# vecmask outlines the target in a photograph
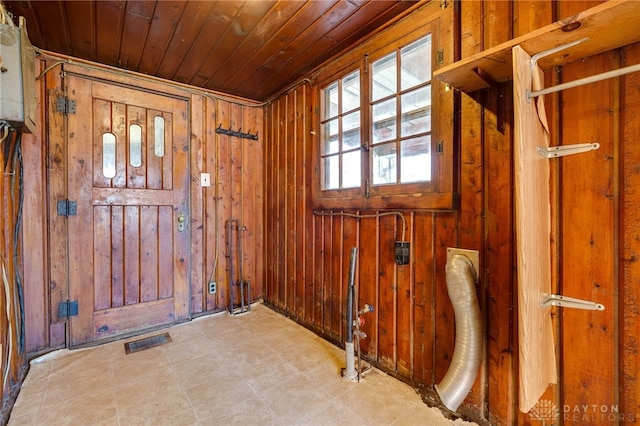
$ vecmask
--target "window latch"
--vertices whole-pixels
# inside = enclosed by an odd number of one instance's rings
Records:
[[[362,143],[361,146],[361,150],[367,152],[369,151],[369,147],[367,143]]]

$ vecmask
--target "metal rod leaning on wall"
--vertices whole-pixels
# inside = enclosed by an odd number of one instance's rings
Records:
[[[233,295],[234,275],[234,266],[232,236],[232,227],[234,222],[238,221],[234,219],[230,219],[225,222],[227,245],[227,251],[226,256],[228,260],[228,283],[229,303],[228,310],[229,308],[229,313],[233,313],[234,305]]]
[[[228,219],[225,223],[227,243],[227,250],[229,281],[229,305],[228,309],[231,314],[245,313],[251,310],[250,287],[250,282],[244,279],[242,252],[242,239],[240,233],[246,230],[246,226],[240,226],[238,219]],[[233,240],[234,222],[235,224],[236,238],[235,236],[236,245],[234,251]],[[237,308],[234,301],[239,293],[240,301]],[[233,290],[233,285],[238,287],[234,297]],[[244,290],[245,284],[247,288],[246,297],[246,304],[245,301],[245,294]],[[237,274],[236,272],[235,263],[237,261]]]
[[[354,335],[353,331],[354,317],[354,299],[357,297],[355,293],[355,276],[357,253],[357,248],[353,247],[351,251],[349,275],[349,280],[347,288],[347,301],[346,324],[345,352],[346,366],[342,373],[342,377],[345,379],[354,381],[357,376],[357,372],[355,368],[354,355]]]

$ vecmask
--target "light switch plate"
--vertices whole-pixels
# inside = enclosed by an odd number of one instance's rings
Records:
[[[208,173],[201,173],[201,187],[210,187],[210,174]]]

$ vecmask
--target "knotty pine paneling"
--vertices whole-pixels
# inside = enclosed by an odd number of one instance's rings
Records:
[[[397,237],[399,222],[391,218],[354,218],[314,215],[310,206],[313,128],[318,103],[316,86],[301,85],[270,103],[263,109],[170,89],[190,99],[192,213],[192,315],[226,308],[228,292],[224,221],[235,217],[247,226],[244,250],[254,298],[264,297],[266,302],[336,343],[344,339],[344,306],[350,247],[358,247],[359,305],[372,302],[377,312],[365,316],[363,353],[384,369],[422,388],[428,394],[449,366],[454,342],[454,323],[443,274],[448,244],[480,250],[481,266],[478,294],[485,322],[486,354],[476,383],[461,410],[474,420],[502,424],[543,424],[517,409],[518,383],[514,256],[513,197],[511,187],[511,93],[508,83],[471,97],[460,94],[455,144],[459,158],[454,167],[461,204],[456,212],[405,211],[406,237],[411,243],[411,265],[395,266],[389,244]],[[637,267],[637,221],[639,209],[636,191],[640,113],[637,73],[547,98],[553,145],[584,142],[586,137],[601,143],[601,149],[581,158],[552,159],[552,207],[555,284],[559,292],[604,303],[607,310],[595,313],[556,309],[556,344],[563,371],[561,385],[551,387],[543,397],[562,409],[580,404],[612,405],[627,416],[639,412],[637,289],[640,273]],[[34,246],[45,228],[50,240],[64,241],[67,226],[56,216],[54,200],[65,197],[66,159],[63,118],[49,111],[62,87],[59,72],[50,72],[39,82],[49,132],[39,136],[44,150],[38,155],[36,142],[24,151],[27,176],[43,176],[47,181],[32,185],[33,193],[24,220],[32,225],[23,231],[24,250],[48,256],[45,277],[33,271],[25,275],[27,302],[27,344],[32,352],[64,345],[64,324],[54,314],[68,274],[64,244]],[[491,2],[460,3],[460,57],[465,57],[595,4],[591,2]],[[640,49],[635,45],[547,73],[547,80],[561,82],[640,61]],[[6,209],[0,217],[0,247],[6,252],[11,227],[7,177],[0,181],[0,194]],[[239,140],[214,133],[217,126],[261,133],[258,141]],[[113,74],[118,82],[148,88],[152,83]],[[211,188],[199,188],[199,173],[211,172]],[[209,296],[205,286],[211,276],[218,282],[218,293]],[[15,380],[21,365],[6,366],[6,357],[2,364]],[[7,330],[11,322],[0,315],[0,329]],[[0,297],[0,310],[5,311],[4,297]],[[37,158],[46,152],[45,165]],[[564,424],[582,424],[567,418]],[[31,256],[24,265],[39,261]],[[417,12],[407,19],[421,19]],[[48,201],[40,208],[39,197]]]
[[[257,300],[263,297],[262,261],[264,231],[262,178],[265,164],[254,159],[263,157],[263,114],[261,109],[207,96],[202,102],[203,141],[199,148],[202,152],[200,166],[203,172],[210,174],[211,186],[207,188],[200,188],[200,174],[192,169],[192,191],[197,193],[196,202],[201,203],[203,233],[202,268],[202,280],[192,280],[192,293],[196,287],[204,296],[196,300],[204,302],[203,312],[211,312],[226,308],[232,296],[236,305],[240,302],[236,286],[231,293],[229,285],[227,237],[225,224],[227,220],[238,220],[242,244],[243,278],[251,283],[251,299]],[[215,133],[217,127],[259,135],[257,140],[241,138]],[[211,279],[217,283],[217,293],[209,294],[208,283]],[[192,141],[192,155],[198,147]],[[192,194],[192,209],[197,208]]]
[[[619,281],[620,285],[619,296],[619,322],[618,329],[621,336],[619,344],[620,350],[620,413],[640,413],[640,365],[638,341],[640,337],[640,313],[638,309],[640,302],[640,265],[637,261],[640,257],[640,189],[640,150],[637,143],[640,138],[640,122],[637,118],[640,110],[640,73],[633,73],[624,77],[621,82],[621,109],[624,113],[620,117],[621,128],[620,132],[621,144],[620,153],[621,159],[620,206],[621,212],[620,226],[621,240],[619,245],[620,249]],[[627,63],[640,63],[640,44],[636,44],[623,50],[622,54]]]
[[[563,384],[562,403],[570,407],[592,405],[612,406],[617,404],[617,374],[616,317],[618,313],[616,296],[618,279],[617,256],[617,230],[615,214],[618,210],[618,182],[617,173],[619,158],[620,79],[611,79],[581,87],[580,90],[567,90],[562,93],[562,139],[557,143],[570,144],[585,141],[598,141],[601,147],[589,155],[575,155],[562,158],[560,176],[560,245],[561,263],[560,290],[563,295],[600,302],[607,308],[603,311],[588,311],[564,309],[561,315],[560,325],[562,329],[560,373]],[[611,52],[589,59],[589,67],[579,64],[564,66],[561,78],[571,81],[591,74],[596,70],[618,69],[622,64],[618,52]]]
[[[477,421],[495,424],[543,424],[534,415],[518,412],[518,358],[515,239],[512,181],[512,91],[508,82],[470,97],[460,93],[456,143],[459,155],[455,168],[461,207],[454,213],[405,212],[412,249],[411,266],[395,267],[389,255],[389,241],[394,237],[393,220],[368,218],[356,220],[346,217],[306,214],[311,237],[293,247],[311,261],[305,262],[304,287],[312,311],[299,312],[289,307],[285,298],[287,287],[301,285],[287,281],[279,293],[266,291],[267,301],[337,343],[341,331],[332,321],[339,290],[343,295],[348,257],[347,241],[352,238],[359,249],[358,274],[359,304],[373,301],[378,311],[366,318],[363,353],[382,368],[420,386],[428,395],[449,366],[454,340],[454,320],[446,290],[444,267],[447,244],[480,250],[481,268],[478,289],[486,336],[485,357],[476,382],[460,411]],[[588,156],[552,160],[552,288],[560,293],[605,303],[604,313],[557,309],[553,311],[558,359],[561,370],[560,385],[551,385],[541,398],[563,410],[585,404],[610,406],[630,415],[639,411],[636,395],[639,389],[636,342],[639,337],[635,284],[640,276],[634,265],[637,206],[633,185],[637,172],[634,140],[638,139],[636,75],[625,77],[546,98],[553,145],[598,141],[602,148]],[[463,58],[597,4],[541,1],[513,2],[493,1],[460,3],[460,54]],[[637,45],[546,73],[547,84],[553,84],[639,62]],[[287,155],[278,163],[308,174],[308,164]],[[276,153],[284,139],[299,138],[280,126],[279,140],[268,142]],[[277,221],[267,207],[267,235],[278,234]],[[267,270],[266,281],[283,282],[277,269]],[[274,101],[280,114],[286,116],[289,108],[282,97]],[[276,252],[266,252],[266,259],[283,256],[281,244],[271,243]],[[322,72],[338,72],[346,60],[342,61]],[[267,192],[277,192],[277,186],[266,177]],[[564,419],[564,424],[581,424],[584,420]],[[355,239],[345,225],[354,221]],[[410,295],[409,309],[404,309],[407,290]],[[278,199],[288,205],[287,193]]]
[[[90,78],[110,81],[188,100],[189,107],[179,113],[188,118],[190,133],[190,213],[191,253],[189,277],[190,281],[190,316],[227,309],[229,301],[229,289],[226,250],[225,220],[238,219],[242,227],[244,279],[252,283],[252,300],[263,298],[263,240],[264,236],[263,203],[263,163],[254,160],[263,156],[263,109],[245,101],[185,90],[178,86],[165,84],[139,76],[107,70],[94,63],[74,70],[77,74],[86,73]],[[24,241],[35,246],[24,249],[34,254],[42,253],[47,258],[25,276],[29,294],[38,296],[27,299],[27,350],[35,353],[66,346],[66,320],[57,317],[58,302],[68,298],[67,279],[70,266],[66,249],[67,220],[56,213],[57,200],[67,198],[67,133],[64,115],[55,111],[55,98],[63,93],[63,83],[58,72],[50,72],[38,81],[39,98],[46,106],[35,139],[41,146],[40,151],[30,146],[25,162],[28,176],[43,176],[42,180],[29,181],[32,189],[24,218],[31,226],[24,229]],[[215,133],[217,127],[259,134],[258,140],[242,139]],[[200,176],[203,172],[211,174],[211,187],[203,188],[200,184]],[[208,294],[208,280],[217,281],[217,293]],[[24,264],[33,265],[39,256],[29,257]],[[46,229],[46,238],[42,238],[42,229]],[[52,58],[43,68],[55,62]],[[39,204],[40,198],[47,201]]]
[[[459,185],[460,199],[459,216],[460,220],[459,229],[460,246],[465,248],[478,250],[481,254],[481,263],[484,263],[483,236],[484,214],[484,203],[485,193],[480,189],[483,183],[484,169],[483,153],[484,141],[484,134],[482,127],[484,113],[481,103],[462,92],[459,96],[459,106],[460,110],[459,119],[461,147],[460,151],[459,170],[460,181]],[[481,19],[484,2],[470,2],[460,11],[459,26],[466,29],[466,36],[461,38],[460,45],[461,55],[466,56],[482,52],[484,44],[482,28],[483,23]],[[481,408],[486,397],[487,370],[486,347],[484,357],[478,380],[472,389],[471,394],[467,399],[475,408],[476,412],[483,412]],[[480,278],[477,288],[477,294],[480,308],[486,324],[487,300],[486,279],[482,271],[479,271]]]
[[[0,212],[0,313],[0,374],[3,379],[0,388],[0,424],[6,424],[10,411],[28,367],[27,351],[32,347],[44,347],[48,339],[48,309],[26,310],[27,306],[32,299],[37,306],[44,306],[46,290],[43,286],[28,286],[30,282],[44,283],[47,247],[42,242],[46,237],[46,223],[29,213],[46,211],[44,194],[40,189],[46,172],[41,135],[36,131],[35,135],[25,134],[19,136],[11,132],[0,144],[0,201],[2,205]],[[45,113],[43,88],[37,89],[36,116],[41,123]],[[36,61],[36,74],[43,68],[41,63]]]

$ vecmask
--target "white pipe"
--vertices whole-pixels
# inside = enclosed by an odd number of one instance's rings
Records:
[[[354,345],[354,341],[350,342],[346,342],[345,345],[346,363],[346,367],[343,371],[342,376],[345,379],[353,381],[357,381],[358,374],[355,366]]]
[[[634,65],[614,70],[576,80],[536,91],[531,91],[527,93],[527,99],[529,99],[543,95],[553,93],[571,88],[577,87],[588,84],[601,81],[603,80],[617,77],[631,73],[640,71],[640,64]]]
[[[474,284],[474,269],[471,261],[465,256],[458,254],[452,257],[446,264],[446,277],[448,292],[453,306],[455,318],[455,344],[453,356],[449,369],[440,383],[436,384],[435,388],[443,403],[450,411],[456,411],[469,392],[475,381],[482,357],[482,322],[480,310]]]

